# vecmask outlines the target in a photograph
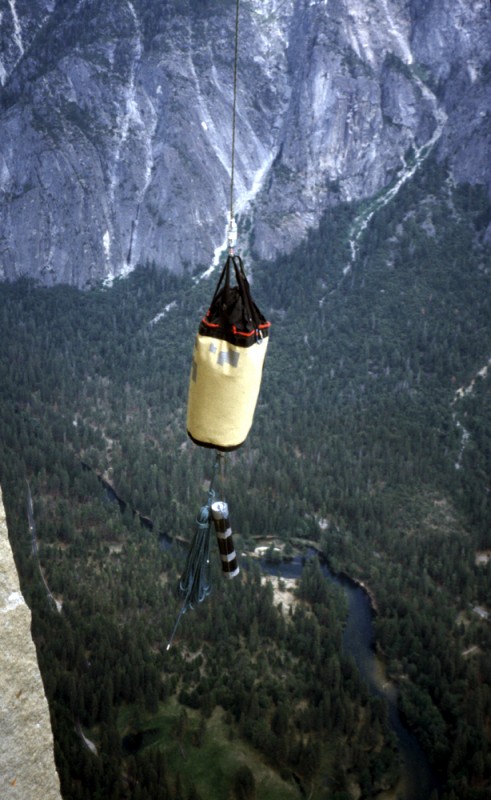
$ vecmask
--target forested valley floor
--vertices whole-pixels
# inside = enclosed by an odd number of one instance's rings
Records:
[[[214,561],[213,591],[204,603],[183,617],[172,648],[166,646],[181,604],[176,589],[186,552],[183,546],[162,547],[161,535],[190,541],[198,508],[204,503],[213,456],[189,442],[184,425],[193,337],[213,292],[213,281],[171,276],[149,264],[121,281],[83,293],[67,287],[43,289],[27,281],[0,285],[0,477],[11,540],[24,593],[33,613],[33,632],[53,722],[57,765],[65,800],[227,800],[231,798],[339,800],[376,797],[398,779],[398,755],[384,703],[370,694],[340,645],[346,609],[342,594],[324,581],[316,560],[306,564],[293,605],[279,609],[253,558],[241,556],[241,577],[225,583]],[[261,537],[289,551],[301,541],[314,542],[333,568],[367,584],[376,602],[376,637],[390,677],[398,684],[401,714],[424,748],[440,781],[439,800],[484,800],[491,796],[491,373],[491,250],[483,238],[491,217],[489,201],[480,187],[455,187],[442,167],[430,162],[369,222],[352,263],[349,242],[359,208],[338,206],[296,252],[274,264],[252,264],[253,293],[273,326],[255,424],[245,446],[227,457],[226,486],[238,552],[250,552]],[[107,479],[127,505],[125,511],[109,499],[97,475]],[[28,491],[32,497],[36,547],[28,519]],[[143,526],[132,508],[153,521],[153,530]]]

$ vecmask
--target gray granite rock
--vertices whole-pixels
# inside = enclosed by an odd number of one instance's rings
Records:
[[[138,263],[152,262],[175,273],[208,266],[224,241],[229,205],[235,4],[208,0],[121,0],[33,0],[32,4],[0,0],[0,280],[29,275],[48,285],[62,281],[83,287],[130,272]],[[489,110],[491,106],[491,9],[485,0],[241,0],[234,208],[243,221],[240,245],[267,259],[294,248],[332,204],[369,198],[384,190],[407,166],[407,155],[435,153],[448,164],[455,180],[491,185]]]
[[[0,728],[0,797],[4,800],[61,800],[60,785],[54,761],[53,742],[49,710],[38,665],[36,651],[31,635],[31,613],[22,595],[9,539],[2,497],[0,492]]]

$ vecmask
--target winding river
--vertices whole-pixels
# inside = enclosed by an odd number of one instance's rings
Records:
[[[375,651],[375,641],[373,621],[373,610],[369,596],[363,588],[347,577],[336,575],[321,560],[321,569],[327,580],[341,587],[345,593],[348,605],[348,614],[343,636],[343,646],[345,653],[353,658],[362,677],[366,682],[370,692],[384,699],[388,706],[389,723],[396,737],[402,764],[402,774],[400,782],[394,790],[379,795],[379,800],[428,800],[433,789],[437,788],[438,783],[426,756],[414,735],[409,732],[400,719],[397,703],[397,688],[387,680],[383,665]],[[263,559],[259,562],[264,573],[286,578],[300,578],[306,557],[298,556],[288,561],[276,565]],[[119,498],[110,484],[98,476],[105,490],[107,498],[112,502],[118,502],[122,511],[126,508],[126,503]],[[150,530],[154,529],[152,521],[134,511],[143,526]],[[166,534],[159,534],[162,546],[167,548],[174,543]],[[307,555],[317,555],[312,549]]]
[[[343,637],[343,646],[345,653],[351,656],[356,664],[371,693],[383,698],[387,702],[390,725],[396,737],[402,764],[402,775],[400,783],[392,793],[388,792],[379,796],[385,800],[428,800],[432,791],[437,787],[437,781],[426,756],[415,737],[405,727],[401,721],[397,705],[397,689],[387,679],[381,660],[376,656],[372,608],[369,596],[363,588],[347,577],[339,576],[332,572],[326,564],[321,562],[321,569],[327,580],[343,588],[348,604],[348,615]],[[299,556],[290,561],[275,565],[262,560],[261,565],[265,573],[285,578],[299,578],[306,560]]]

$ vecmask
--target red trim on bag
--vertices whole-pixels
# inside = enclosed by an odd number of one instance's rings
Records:
[[[244,332],[237,330],[236,326],[232,326],[232,332],[236,335],[240,335],[248,337],[253,336],[255,335],[257,330],[268,328],[272,325],[270,322],[266,322],[268,323],[261,324],[251,332]]]
[[[251,332],[245,332],[237,330],[236,326],[234,324],[231,328],[232,334],[236,335],[248,337],[255,335],[257,329],[262,330],[271,327],[270,321],[265,323],[261,324]],[[217,329],[222,327],[220,324],[208,322],[205,316],[201,321],[208,327]]]

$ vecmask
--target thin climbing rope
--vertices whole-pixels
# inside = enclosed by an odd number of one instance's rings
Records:
[[[225,482],[224,465],[224,453],[217,451],[208,493],[208,503],[201,508],[196,521],[196,529],[188,553],[184,570],[179,583],[179,591],[183,597],[183,604],[177,618],[170,638],[167,645],[167,651],[170,648],[180,621],[185,612],[198,602],[202,602],[211,591],[210,582],[210,534],[212,522],[211,507],[215,494],[213,485],[218,471],[219,479],[223,486]],[[233,87],[232,133],[231,154],[230,211],[230,224],[231,228],[234,218],[234,185],[237,93],[239,26],[239,10],[240,0],[236,0],[235,41]]]
[[[235,162],[235,149],[236,127],[237,84],[238,66],[238,53],[239,31],[239,6],[240,0],[236,0],[235,44],[234,67],[233,96],[232,129],[231,164],[231,175],[230,198],[230,221],[234,220],[234,184]]]

